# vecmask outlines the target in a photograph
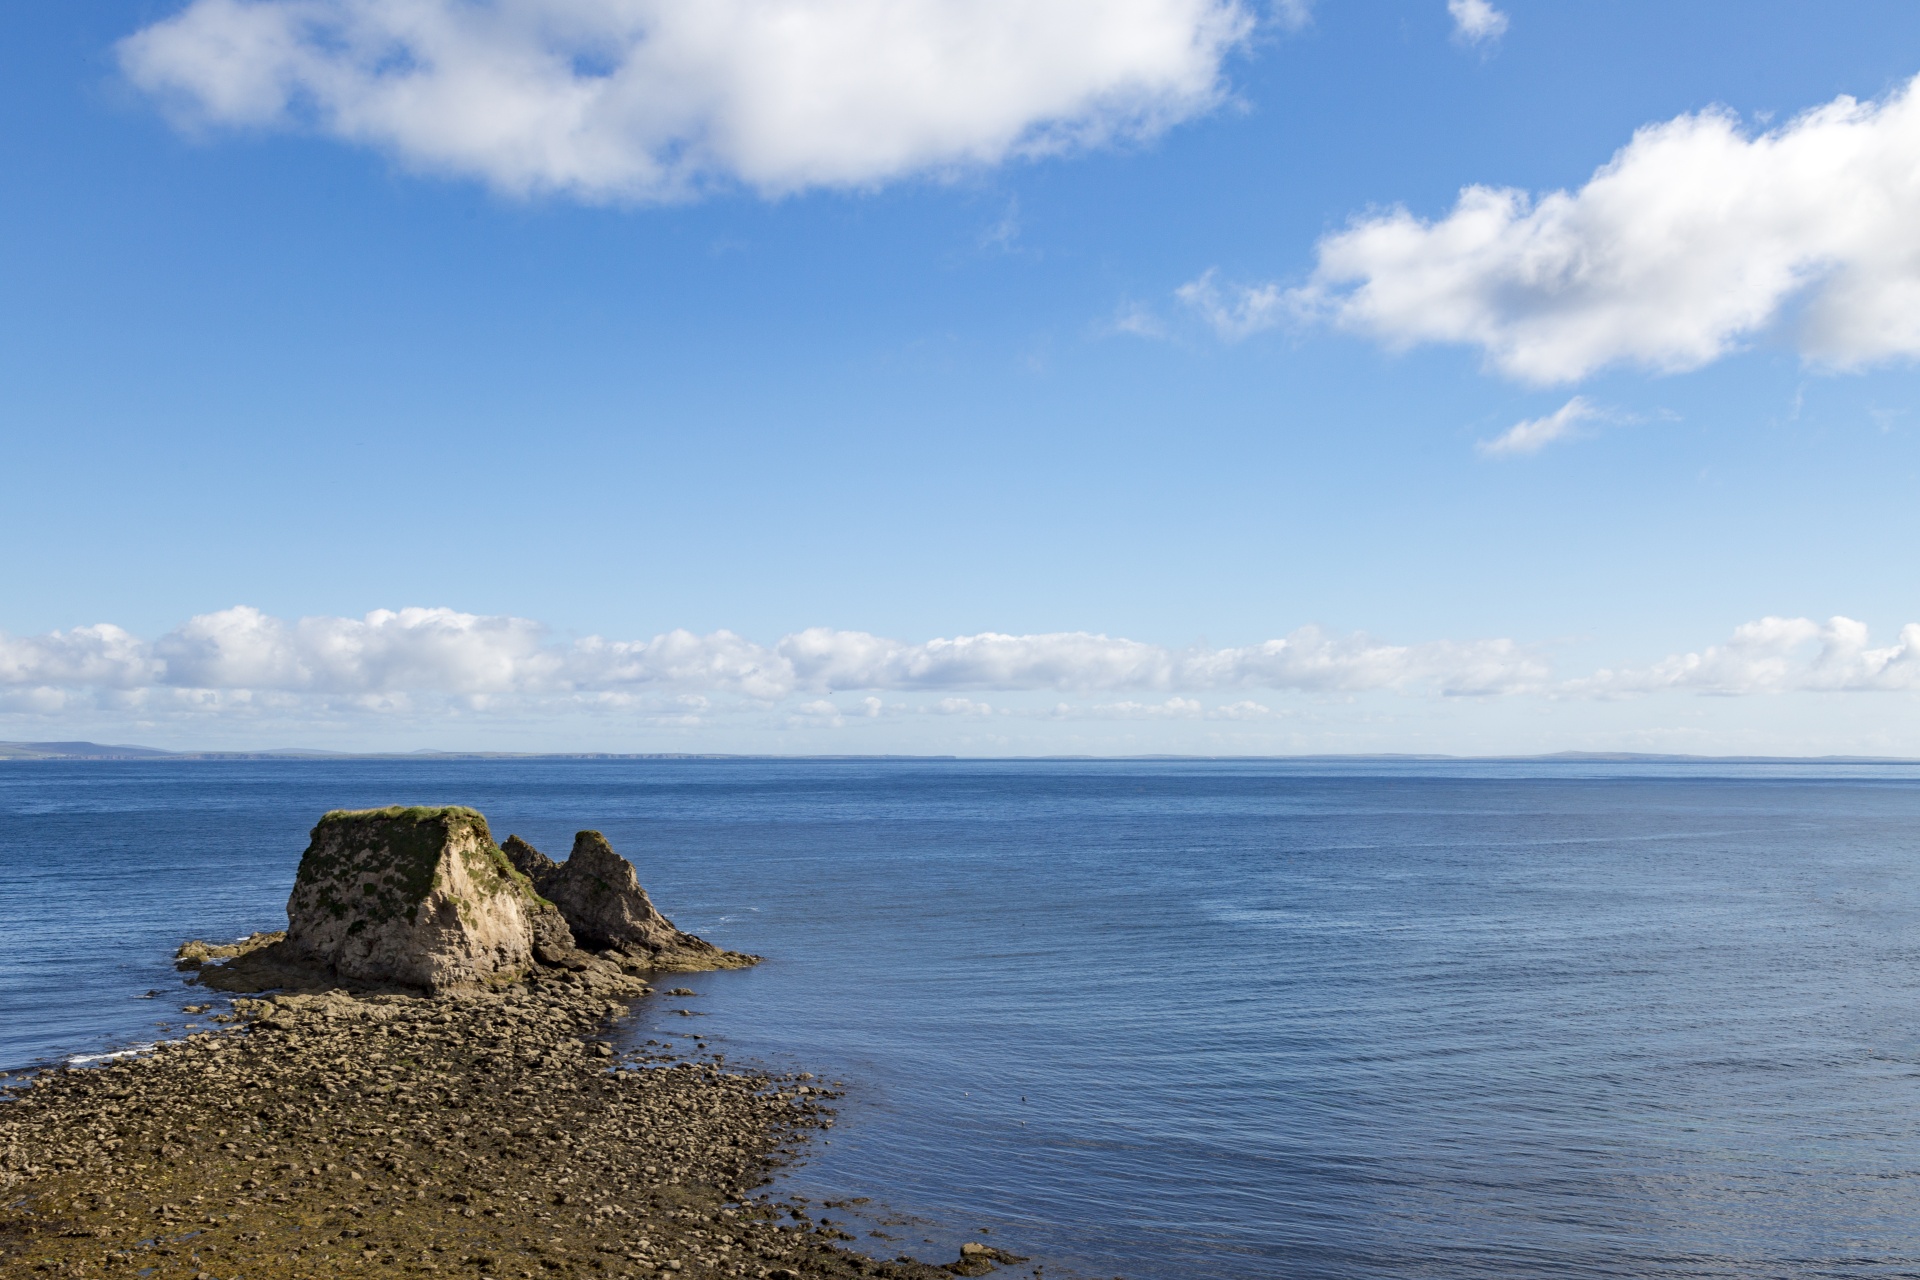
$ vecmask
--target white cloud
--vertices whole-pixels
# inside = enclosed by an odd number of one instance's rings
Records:
[[[119,47],[124,73],[190,123],[252,127],[303,127],[383,150],[421,168],[476,176],[509,193],[556,191],[587,199],[672,199],[730,179],[771,194],[819,186],[864,186],[920,172],[1094,145],[1114,137],[1150,135],[1219,102],[1223,58],[1249,34],[1253,17],[1235,0],[706,0],[197,0],[128,38]]]
[[[1536,453],[1548,444],[1575,436],[1579,424],[1598,416],[1599,410],[1584,397],[1575,396],[1552,414],[1539,418],[1521,421],[1496,438],[1478,442],[1476,448],[1484,455],[1497,457]]]
[[[590,636],[565,650],[556,677],[565,687],[588,689],[651,684],[719,690],[761,700],[777,700],[795,691],[791,666],[778,654],[724,629],[702,636],[678,628],[647,641],[617,642]]]
[[[1727,696],[1804,691],[1835,692],[1879,692],[1920,690],[1920,624],[1905,625],[1892,645],[1873,648],[1865,623],[1837,616],[1824,623],[1805,618],[1768,617],[1739,626],[1726,643],[1700,651],[1671,656],[1647,669],[1604,670],[1587,680],[1571,682],[1569,692],[1603,695],[1685,690]]]
[[[1312,0],[1276,0],[1273,7],[1275,16],[1280,25],[1289,30],[1300,30],[1312,22]]]
[[[238,607],[192,619],[154,644],[152,653],[165,664],[165,683],[184,687],[273,689],[355,694],[400,690],[493,694],[551,685],[561,660],[542,646],[542,629],[535,623],[511,617],[483,617],[441,608],[374,612],[361,619],[319,617],[286,622],[249,607]]]
[[[1507,15],[1494,7],[1488,0],[1448,0],[1447,9],[1455,24],[1455,38],[1473,44],[1494,41],[1504,34],[1509,24]]]
[[[115,689],[133,688],[154,682],[164,668],[141,641],[117,626],[104,623],[17,640],[0,634],[0,686],[91,686]]]
[[[855,632],[813,628],[786,637],[777,646],[800,686],[836,689],[1097,689],[1155,687],[1171,679],[1173,654],[1158,646],[1086,633],[1062,633],[1020,636],[989,633],[912,644]]]
[[[1272,283],[1253,286],[1218,283],[1216,269],[1209,269],[1199,277],[1175,290],[1176,297],[1196,312],[1225,340],[1236,341],[1277,325],[1281,320],[1288,305],[1287,295],[1281,287]]]
[[[1557,680],[1539,654],[1506,639],[1397,645],[1305,626],[1281,638],[1239,647],[1178,649],[1086,632],[1016,635],[991,632],[915,643],[815,627],[764,645],[730,632],[667,632],[646,641],[556,640],[532,620],[420,608],[288,621],[240,607],[196,617],[149,644],[109,624],[0,641],[0,713],[51,717],[100,708],[130,716],[496,716],[581,712],[628,715],[664,725],[698,725],[716,716],[779,712],[795,723],[835,725],[913,713],[953,717],[1253,721],[1289,715],[1243,695],[1258,690],[1316,695],[1367,694],[1603,698],[1664,692],[1713,694],[1920,690],[1920,624],[1909,624],[1891,645],[1874,647],[1864,624],[1847,619],[1765,618],[1738,628],[1727,642],[1639,668],[1608,668],[1582,679]],[[1021,696],[1035,693],[1090,697],[1046,710]],[[922,706],[882,700],[889,691],[933,694]],[[865,695],[843,706],[838,695]]]
[[[1157,704],[1148,704],[1130,700],[1117,703],[1096,705],[1091,710],[1095,716],[1120,719],[1199,719],[1205,714],[1205,707],[1197,700],[1175,696]]]
[[[1106,332],[1156,340],[1168,338],[1169,334],[1166,325],[1152,309],[1138,302],[1128,302],[1122,304],[1116,311],[1112,319],[1105,327]]]
[[[952,696],[941,699],[934,707],[935,713],[943,715],[988,716],[993,715],[993,708],[990,704],[959,696]]]
[[[1291,306],[1399,347],[1434,341],[1478,346],[1497,370],[1523,381],[1545,384],[1575,380],[1616,362],[1673,372],[1704,366],[1780,321],[1790,303],[1799,302],[1794,339],[1807,359],[1839,369],[1920,355],[1920,79],[1876,104],[1841,97],[1765,134],[1749,135],[1729,111],[1714,109],[1645,127],[1580,189],[1536,197],[1515,189],[1468,186],[1449,215],[1428,222],[1403,209],[1367,216],[1321,241],[1313,280],[1287,297]]]
[[[476,707],[488,699],[523,697],[605,699],[652,690],[705,708],[708,695],[722,694],[770,704],[793,696],[892,690],[952,693],[938,705],[944,713],[984,714],[992,708],[958,695],[971,691],[1182,692],[1252,688],[1345,692],[1426,686],[1452,693],[1491,693],[1538,685],[1547,675],[1539,660],[1508,640],[1389,646],[1360,635],[1331,636],[1312,626],[1246,648],[1178,649],[1087,632],[1016,635],[991,632],[912,643],[855,631],[810,627],[765,646],[725,630],[699,635],[679,629],[639,642],[592,637],[556,644],[535,621],[436,608],[380,609],[361,618],[315,617],[288,621],[242,606],[194,618],[149,644],[109,625],[22,639],[0,638],[0,687],[303,695],[351,700],[431,695],[459,698]]]

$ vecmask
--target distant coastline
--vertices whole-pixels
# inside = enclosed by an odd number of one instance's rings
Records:
[[[345,752],[293,748],[253,751],[175,750],[80,741],[0,742],[0,763],[11,761],[266,761],[334,760],[713,760],[982,761],[998,759],[1028,761],[1212,761],[1508,763],[1653,763],[1889,765],[1920,765],[1920,758],[1847,755],[1796,756],[1718,755],[1568,751],[1528,755],[1466,755],[1411,753],[1379,753],[1276,755],[1197,755],[1165,754],[1115,755],[961,756],[950,754],[843,754],[542,752],[475,751]]]

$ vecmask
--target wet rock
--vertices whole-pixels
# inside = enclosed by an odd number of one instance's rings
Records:
[[[244,955],[285,939],[283,932],[254,933],[239,942],[230,944],[212,944],[199,940],[188,941],[178,949],[174,958],[176,968],[185,971],[194,970],[215,959],[229,959]]]
[[[1001,1265],[1009,1265],[1027,1261],[1026,1257],[1010,1253],[979,1242],[968,1242],[961,1245],[959,1258],[944,1269],[957,1276],[975,1277],[987,1275]]]

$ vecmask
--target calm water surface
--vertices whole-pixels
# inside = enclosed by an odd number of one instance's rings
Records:
[[[981,1230],[1063,1277],[1920,1276],[1920,772],[1904,768],[1246,763],[432,762],[0,764],[0,1068],[133,1044],[179,1025],[179,981],[165,961],[178,940],[278,926],[307,829],[325,808],[460,801],[559,856],[582,825],[604,829],[681,927],[770,958],[757,970],[686,978],[696,998],[653,998],[632,1033],[848,1081],[843,1120],[784,1184],[813,1200],[873,1197],[855,1226],[875,1252],[939,1255]]]

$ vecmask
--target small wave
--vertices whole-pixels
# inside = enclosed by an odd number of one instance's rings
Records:
[[[161,1043],[157,1041],[120,1050],[95,1054],[73,1055],[64,1060],[66,1066],[82,1066],[101,1061],[112,1061],[153,1051]]]

